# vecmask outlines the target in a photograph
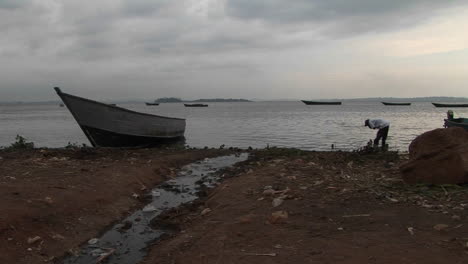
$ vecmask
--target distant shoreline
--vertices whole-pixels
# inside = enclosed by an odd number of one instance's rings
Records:
[[[223,99],[219,98],[213,99],[207,99],[185,100],[169,102],[155,101],[162,103],[173,103],[196,102],[289,102],[305,100],[327,101],[334,100],[332,101],[353,102],[380,102],[384,101],[389,102],[468,102],[468,97],[420,97],[408,98],[386,97],[357,98],[339,99],[317,99],[310,97],[304,97],[300,99]],[[58,100],[56,101],[0,101],[0,105],[23,105],[55,104],[59,104],[63,101]],[[112,103],[133,103],[137,104],[147,102],[149,100],[132,99],[130,100],[106,100],[101,102]]]

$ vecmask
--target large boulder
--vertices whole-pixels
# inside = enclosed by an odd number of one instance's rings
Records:
[[[401,166],[400,170],[403,175],[404,181],[408,183],[448,184],[468,183],[468,132],[461,128],[453,127],[451,128],[442,128],[429,131],[417,137],[409,146],[409,152],[410,160]]]

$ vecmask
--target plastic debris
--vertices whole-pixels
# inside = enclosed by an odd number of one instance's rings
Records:
[[[89,245],[93,245],[97,243],[99,240],[98,238],[93,238],[89,240],[88,243]]]
[[[277,207],[281,205],[284,201],[282,198],[275,198],[274,200],[273,198],[272,205],[273,207]]]
[[[34,236],[36,237],[28,238],[27,243],[29,244],[33,244],[41,240],[41,237],[39,236]]]
[[[211,212],[212,210],[210,208],[206,208],[203,210],[202,211],[200,214],[201,216],[202,214],[202,216],[207,214]]]
[[[145,206],[142,210],[144,212],[150,212],[158,210],[154,207],[154,206],[150,204],[150,205]]]

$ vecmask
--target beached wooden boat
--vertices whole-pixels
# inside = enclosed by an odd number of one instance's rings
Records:
[[[144,103],[148,106],[157,106],[160,104],[158,103],[154,103],[146,102]]]
[[[438,103],[431,103],[436,107],[468,107],[468,104],[454,104]]]
[[[184,104],[185,107],[208,107],[208,104],[204,104],[197,103],[193,104]]]
[[[411,103],[401,102],[380,102],[383,104],[389,106],[407,106],[411,105]]]
[[[463,128],[468,131],[468,118],[455,118],[453,119],[444,119],[445,123],[444,126],[447,127],[459,127]]]
[[[93,146],[98,147],[123,147],[150,146],[172,140],[177,140],[183,138],[186,124],[185,119],[167,117],[137,112],[123,108],[64,93],[56,86],[54,89],[67,107]]]
[[[300,100],[307,105],[341,105],[342,103],[343,102],[335,101],[316,101]]]

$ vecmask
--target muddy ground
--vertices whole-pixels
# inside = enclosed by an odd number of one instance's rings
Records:
[[[439,186],[411,186],[403,184],[397,167],[406,159],[396,153],[365,154],[341,152],[310,152],[274,148],[268,150],[252,151],[251,159],[226,172],[228,179],[195,204],[174,210],[162,216],[153,223],[175,226],[178,231],[175,235],[150,246],[145,264],[160,263],[468,263],[468,225],[467,221],[468,187],[449,185]],[[0,152],[0,263],[54,263],[64,254],[76,252],[79,245],[94,237],[144,203],[133,195],[143,194],[159,183],[172,177],[180,167],[196,160],[226,154],[228,150],[137,150],[75,149],[71,150],[39,150]]]
[[[144,264],[163,263],[468,263],[468,227],[467,222],[468,188],[461,186],[408,186],[401,182],[398,167],[404,158],[394,153],[359,155],[355,153],[329,152],[304,152],[292,150],[273,150],[256,152],[253,160],[248,162],[237,172],[236,176],[225,181],[205,199],[193,206],[174,211],[161,218],[164,223],[171,222],[179,226],[180,233],[172,238],[161,242],[153,246]]]
[[[130,213],[132,209],[146,204],[139,199],[154,186],[174,176],[177,170],[184,165],[208,157],[217,156],[228,152],[224,150],[159,150],[151,149],[129,150],[101,149],[83,148],[85,149],[52,149],[13,151],[0,151],[0,263],[52,263],[64,255],[76,253],[80,244],[96,236],[112,224]]]

